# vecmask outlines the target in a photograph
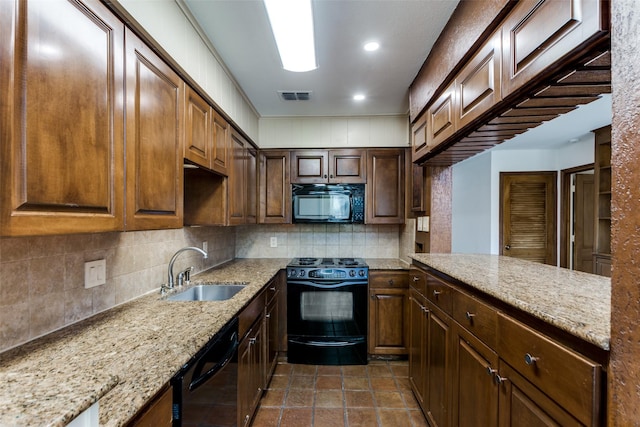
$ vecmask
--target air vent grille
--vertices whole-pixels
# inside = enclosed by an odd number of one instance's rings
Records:
[[[311,91],[278,91],[280,98],[285,101],[306,101],[310,100],[311,96]]]

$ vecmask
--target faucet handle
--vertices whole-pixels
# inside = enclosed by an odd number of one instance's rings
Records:
[[[177,279],[177,286],[180,287],[184,285],[182,284],[187,284],[187,286],[190,282],[190,275],[194,268],[195,267],[191,266],[179,273]]]

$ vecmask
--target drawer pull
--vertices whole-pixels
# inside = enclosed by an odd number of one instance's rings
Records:
[[[394,280],[392,279],[391,278],[388,282],[388,283],[390,286],[394,286]]]
[[[416,282],[420,281],[420,278],[418,276],[414,276],[413,279],[414,282]]]
[[[434,297],[438,297],[442,292],[440,291],[434,290],[433,293]]]
[[[537,357],[535,357],[528,353],[526,353],[524,357],[525,363],[528,365],[534,365],[539,358]]]
[[[465,318],[470,321],[477,315],[474,313],[472,313],[468,311],[465,314]]]
[[[270,291],[274,291],[275,292],[276,291],[276,287],[270,287],[269,289]]]
[[[255,344],[257,339],[256,337],[253,337],[249,339],[249,343],[250,345],[254,345]]]
[[[488,375],[491,376],[495,376],[497,373],[497,369],[495,369],[490,366],[488,366],[486,370]]]

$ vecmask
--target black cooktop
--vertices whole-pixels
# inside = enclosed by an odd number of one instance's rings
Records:
[[[304,257],[300,258],[293,258],[287,267],[324,267],[322,268],[341,267],[345,268],[352,267],[365,267],[367,266],[365,262],[362,258],[317,258]]]

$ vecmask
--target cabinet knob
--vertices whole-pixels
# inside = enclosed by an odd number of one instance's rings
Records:
[[[466,311],[465,316],[466,319],[470,321],[477,315],[468,311]]]
[[[256,343],[256,339],[257,338],[253,337],[249,339],[249,343],[250,345],[254,345]]]
[[[496,384],[500,385],[508,381],[508,378],[504,377],[502,377],[496,372],[494,376],[494,380]]]
[[[528,353],[526,353],[524,357],[525,363],[528,365],[534,365],[539,358],[537,357],[535,357]]]
[[[421,279],[417,276],[414,276],[413,279],[414,282],[417,282]]]
[[[265,318],[269,319],[271,317],[271,313],[270,315],[269,313],[265,315]]]
[[[330,178],[334,178],[333,173],[332,175],[331,173]]]
[[[323,174],[323,178],[327,178],[327,177],[326,173],[324,176]]]
[[[435,297],[439,296],[442,292],[440,291],[434,290],[433,293],[434,297]]]
[[[508,244],[504,246],[505,251],[506,250],[510,250],[511,248],[512,247]]]
[[[394,281],[395,280],[391,279],[389,281],[388,279],[388,283],[390,286],[394,286]]]
[[[495,369],[490,366],[489,365],[486,369],[487,373],[489,376],[493,376],[497,374],[497,369]]]
[[[269,290],[275,292],[276,291],[276,287],[270,287]]]

